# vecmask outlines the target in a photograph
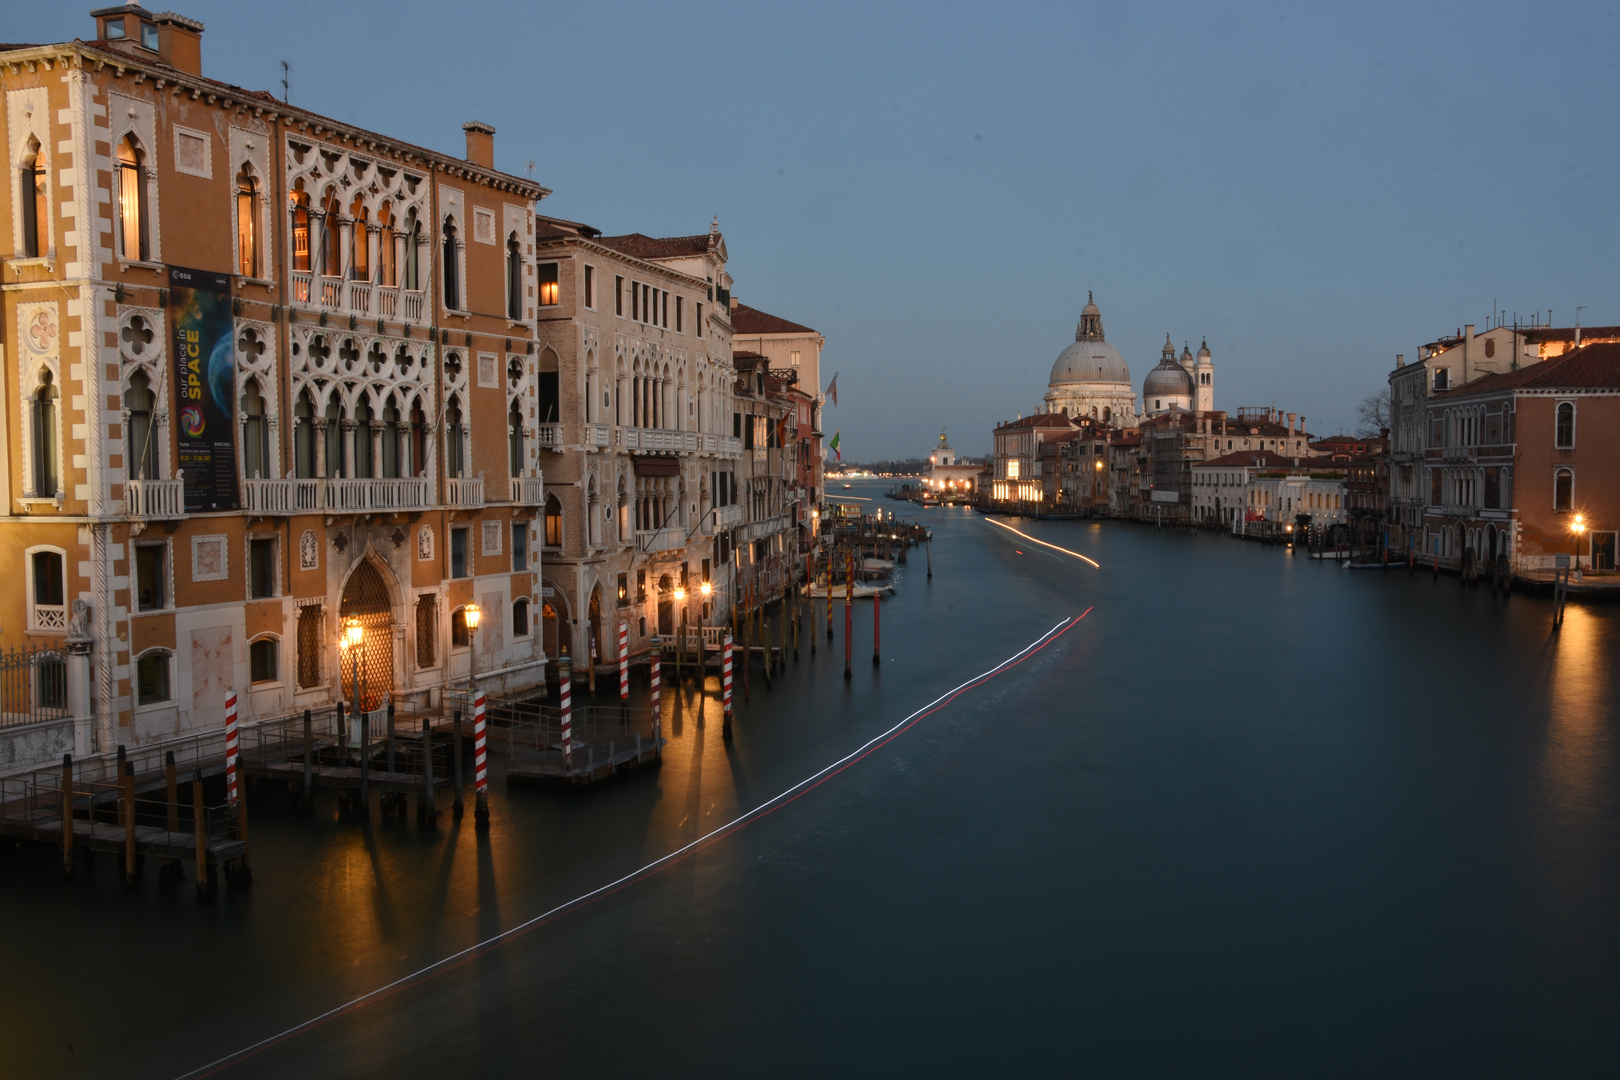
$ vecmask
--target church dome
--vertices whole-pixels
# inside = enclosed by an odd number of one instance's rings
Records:
[[[1201,345],[1201,347],[1197,354],[1197,358],[1199,362],[1211,361],[1211,354],[1207,344],[1207,339]]]
[[[1053,365],[1048,385],[1055,387],[1062,384],[1097,383],[1129,384],[1131,380],[1127,365],[1119,352],[1106,342],[1100,311],[1088,292],[1088,302],[1084,308],[1076,330],[1075,342],[1063,350]]]
[[[1078,341],[1063,349],[1053,366],[1049,383],[1053,386],[1072,383],[1131,383],[1131,378],[1126,363],[1120,353],[1104,341]]]
[[[1150,371],[1145,380],[1143,390],[1144,398],[1183,396],[1190,396],[1193,392],[1193,385],[1190,375],[1179,365],[1173,361],[1169,364],[1161,364]]]

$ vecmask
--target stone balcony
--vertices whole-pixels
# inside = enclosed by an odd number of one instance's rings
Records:
[[[543,449],[555,451],[560,451],[564,449],[562,433],[562,425],[558,423],[537,424],[536,431],[537,444]]]
[[[293,303],[323,312],[361,317],[386,319],[418,324],[426,322],[427,294],[423,291],[381,286],[370,283],[295,271],[290,274]]]
[[[126,512],[131,516],[149,519],[176,519],[184,516],[184,481],[180,479],[163,480],[141,479],[126,481]]]
[[[292,487],[293,510],[287,512],[316,512],[349,513],[403,511],[426,509],[429,504],[427,479],[423,477],[407,478],[304,478],[287,481],[249,481],[250,484],[290,483]],[[268,513],[280,512],[273,510],[261,510],[255,512]]]
[[[511,501],[516,505],[527,506],[539,506],[543,504],[545,496],[543,478],[538,476],[531,477],[509,477]]]
[[[742,523],[742,508],[739,504],[714,508],[703,519],[703,531],[708,535],[715,535],[736,527]]]
[[[636,533],[636,549],[643,552],[658,552],[685,548],[685,531],[678,527],[667,527],[659,530],[643,530]]]
[[[452,477],[446,479],[444,505],[456,509],[478,509],[485,505],[484,483],[483,476],[477,477]]]

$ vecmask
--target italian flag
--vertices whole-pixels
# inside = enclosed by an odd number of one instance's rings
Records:
[[[841,453],[840,449],[841,437],[841,431],[836,431],[828,446],[837,454],[837,459],[841,464]]]

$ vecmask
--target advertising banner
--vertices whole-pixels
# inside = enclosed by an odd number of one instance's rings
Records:
[[[170,266],[170,317],[173,336],[175,411],[178,439],[178,466],[183,472],[185,509],[188,513],[239,509],[235,444],[235,373],[230,276]]]

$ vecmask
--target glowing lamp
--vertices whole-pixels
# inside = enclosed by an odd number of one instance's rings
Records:
[[[345,650],[350,648],[357,647],[362,644],[364,635],[363,626],[357,616],[351,615],[344,620],[340,637],[340,644]]]
[[[1586,528],[1583,514],[1576,514],[1571,526],[1572,531],[1578,534],[1583,532]]]
[[[463,610],[464,617],[468,630],[476,630],[481,620],[481,608],[475,603],[468,603]]]
[[[706,598],[709,597],[712,591],[712,587],[709,581],[703,581],[700,586],[700,592],[702,596]]]
[[[677,602],[684,602],[686,595],[686,590],[682,586],[677,586],[674,591],[674,597]]]

